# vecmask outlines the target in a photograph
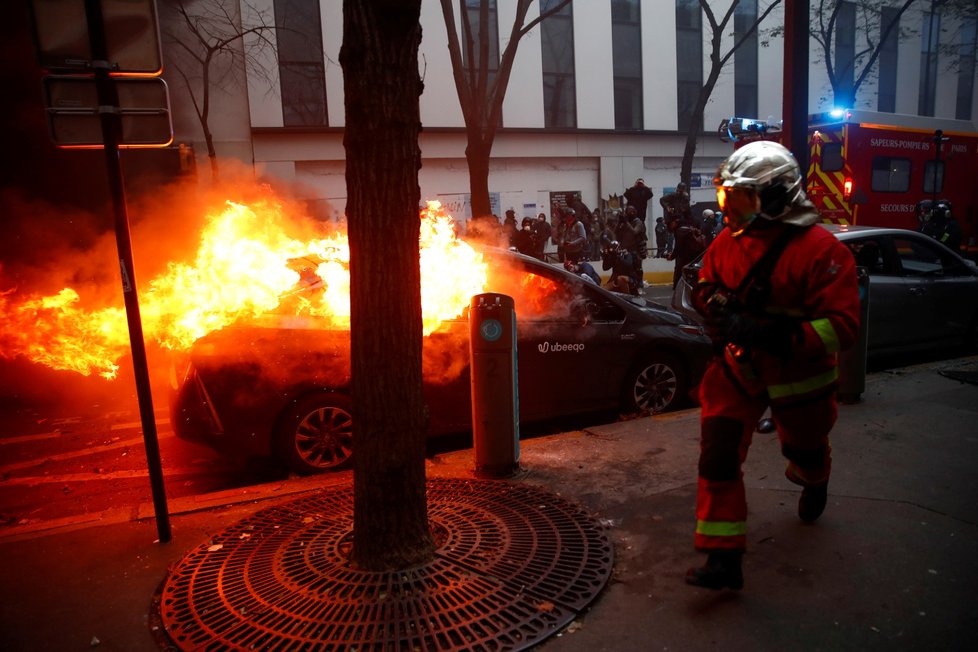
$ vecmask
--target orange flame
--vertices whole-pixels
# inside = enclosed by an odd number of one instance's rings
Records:
[[[32,296],[16,306],[10,303],[11,291],[0,294],[0,315],[2,326],[0,330],[0,353],[5,357],[23,356],[35,362],[60,370],[74,371],[86,376],[95,373],[107,379],[114,378],[118,369],[116,362],[127,350],[129,345],[126,317],[123,309],[111,308],[88,312],[76,307],[80,297],[74,289],[66,288],[49,297]]]
[[[279,205],[262,200],[250,206],[228,202],[224,212],[208,216],[193,264],[170,262],[164,273],[151,280],[139,299],[145,337],[171,350],[186,350],[201,336],[229,325],[285,310],[297,315],[309,315],[324,319],[327,327],[348,328],[350,312],[349,289],[349,252],[346,234],[338,233],[326,238],[303,240],[289,235],[289,220]],[[79,295],[68,287],[52,297],[31,296],[15,305],[11,300],[13,290],[0,295],[3,334],[0,338],[0,356],[11,358],[19,355],[53,368],[113,378],[129,345],[125,312],[117,307],[87,312],[77,307]],[[473,295],[484,291],[488,268],[481,255],[455,237],[452,218],[442,211],[439,202],[430,202],[422,214],[420,248],[424,335],[432,334],[444,320],[459,317]]]

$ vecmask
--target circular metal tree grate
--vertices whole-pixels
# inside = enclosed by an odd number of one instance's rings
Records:
[[[613,548],[602,527],[579,507],[540,489],[498,481],[432,480],[428,483],[429,518],[439,544],[434,560],[425,566],[380,574],[351,568],[345,553],[352,533],[353,513],[352,487],[332,489],[257,513],[227,529],[188,554],[167,577],[160,600],[160,616],[170,638],[180,649],[369,650],[520,650],[538,643],[571,621],[606,585],[613,566]]]

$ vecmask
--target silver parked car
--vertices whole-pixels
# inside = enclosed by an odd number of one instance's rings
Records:
[[[853,251],[857,265],[867,269],[870,280],[867,353],[871,356],[962,346],[972,350],[978,346],[978,266],[922,233],[900,229],[822,224]],[[672,301],[673,308],[693,319],[700,319],[691,302],[691,289],[696,284],[701,263],[698,259],[684,268],[682,278],[675,288]]]

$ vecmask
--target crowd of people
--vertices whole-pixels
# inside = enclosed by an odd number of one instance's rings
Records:
[[[536,218],[524,217],[518,225],[514,209],[507,210],[501,226],[503,238],[513,250],[544,260],[548,260],[547,247],[552,243],[556,249],[555,258],[570,270],[592,280],[599,278],[591,264],[600,261],[604,271],[612,271],[608,286],[618,291],[637,294],[642,290],[644,282],[643,260],[652,255],[675,262],[674,283],[678,282],[682,267],[695,259],[716,236],[723,225],[714,211],[706,210],[697,216],[692,215],[688,190],[685,184],[679,183],[675,191],[664,195],[659,202],[664,214],[655,220],[655,246],[650,248],[646,225],[649,206],[654,194],[640,178],[622,194],[623,204],[622,208],[590,210],[577,193],[566,193],[563,202],[553,202],[549,222],[545,213],[539,213]]]

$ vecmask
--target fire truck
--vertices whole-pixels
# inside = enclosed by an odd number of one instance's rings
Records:
[[[922,199],[946,199],[951,203],[953,215],[962,227],[962,253],[974,258],[978,253],[976,226],[978,219],[978,134],[972,122],[946,119],[853,110],[820,113],[809,116],[809,163],[806,191],[826,222],[917,229],[916,205]],[[780,140],[780,125],[755,120],[732,118],[720,124],[721,139],[734,141],[736,147],[758,139]]]

